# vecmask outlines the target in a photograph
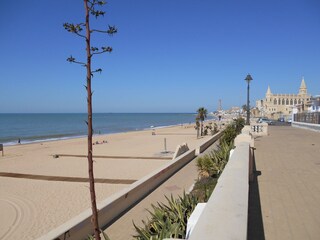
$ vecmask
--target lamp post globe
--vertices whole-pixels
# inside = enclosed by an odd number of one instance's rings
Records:
[[[250,74],[248,74],[245,79],[245,80],[247,83],[247,112],[246,125],[250,125],[250,107],[249,94],[250,86],[249,88],[250,82],[251,81],[253,80]]]

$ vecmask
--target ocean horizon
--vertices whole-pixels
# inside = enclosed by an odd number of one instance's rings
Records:
[[[0,144],[9,145],[17,145],[20,138],[21,144],[46,141],[50,141],[73,138],[84,137],[87,133],[87,126],[85,122],[87,119],[87,113],[0,113]],[[152,128],[157,128],[177,125],[191,123],[195,122],[196,113],[93,113],[93,126],[94,134],[108,134],[144,130]],[[213,116],[208,116],[208,120]]]

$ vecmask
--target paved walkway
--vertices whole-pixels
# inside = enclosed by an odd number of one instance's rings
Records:
[[[105,231],[112,240],[124,240],[133,239],[132,235],[136,234],[133,224],[133,221],[137,226],[142,225],[142,220],[146,221],[149,216],[150,219],[150,215],[147,210],[147,209],[151,210],[151,204],[157,204],[157,202],[162,202],[167,203],[165,196],[170,196],[171,194],[174,196],[182,195],[184,191],[188,192],[197,179],[198,175],[195,158],[179,171],[166,181],[150,194],[120,218],[108,228]],[[216,143],[208,148],[203,154],[207,153],[216,147]]]
[[[320,133],[286,126],[269,126],[269,136],[262,137],[255,140],[255,182],[250,185],[249,231],[248,234],[248,239],[252,240],[265,239],[269,240],[304,239],[320,240]]]

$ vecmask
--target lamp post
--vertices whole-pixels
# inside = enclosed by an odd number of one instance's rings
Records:
[[[249,96],[249,85],[251,80],[253,80],[250,74],[248,74],[245,79],[245,81],[246,81],[248,85],[247,86],[247,112],[246,125],[250,125],[250,107],[249,103],[250,105]]]

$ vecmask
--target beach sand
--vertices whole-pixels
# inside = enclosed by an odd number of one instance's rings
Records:
[[[87,159],[83,157],[61,156],[55,159],[53,155],[60,154],[85,155],[87,147],[86,138],[72,139],[4,147],[5,155],[0,157],[0,239],[34,239],[43,235],[91,207],[90,203],[89,184],[82,180],[88,177],[87,164]],[[158,157],[172,157],[178,144],[187,143],[192,150],[208,137],[197,139],[195,130],[193,125],[185,125],[163,128],[155,130],[156,135],[152,135],[152,130],[130,132],[108,135],[100,135],[94,136],[94,142],[100,142],[93,146],[95,156],[120,156],[120,158],[94,158],[94,173],[96,179],[100,179],[101,183],[96,183],[96,193],[98,202],[108,197],[151,172],[167,163],[169,159],[159,160]],[[150,159],[139,159],[139,157],[150,157]],[[166,152],[165,154],[164,139],[166,139]],[[124,157],[136,157],[136,159],[126,158]]]

